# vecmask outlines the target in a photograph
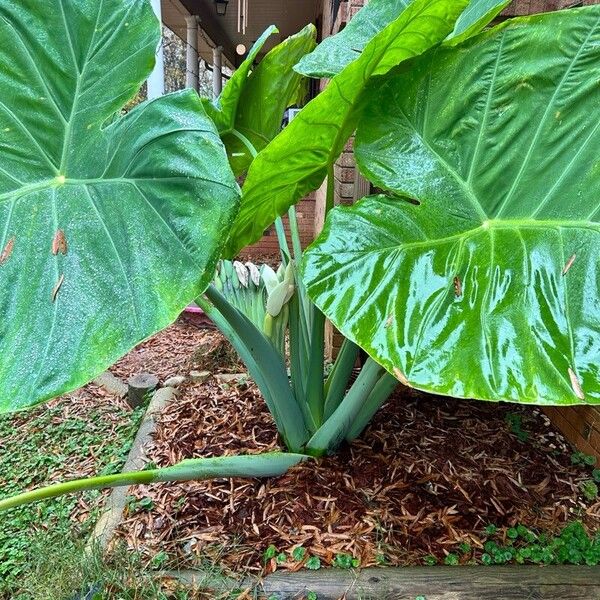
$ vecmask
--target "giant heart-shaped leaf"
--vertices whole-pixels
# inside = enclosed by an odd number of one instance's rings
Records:
[[[243,62],[234,72],[223,89],[219,97],[214,100],[206,98],[201,99],[207,113],[213,121],[221,134],[228,133],[234,129],[236,117],[241,96],[256,59],[270,36],[279,32],[275,25],[270,25],[253,45]]]
[[[356,150],[360,168],[374,183],[394,195],[369,197],[353,207],[332,210],[322,237],[308,250],[304,274],[309,294],[335,325],[401,380],[423,390],[460,397],[557,404],[600,403],[600,43],[600,6],[517,20],[472,39],[455,49],[442,48],[417,60],[374,93],[357,133]]]
[[[232,130],[222,135],[234,173],[239,175],[245,172],[252,161],[256,152],[262,150],[280,131],[285,110],[291,105],[304,100],[308,80],[293,70],[298,60],[312,50],[315,46],[316,28],[311,24],[272,49],[267,54],[245,80],[239,91],[239,96]]]
[[[226,232],[237,208],[238,191],[216,131],[204,113],[195,93],[185,92],[145,103],[120,119],[112,116],[134,95],[152,68],[160,29],[147,0],[0,0],[0,354],[0,412],[20,409],[84,384],[140,341],[172,322],[187,303],[203,291],[210,280]]]
[[[306,105],[298,115],[256,158],[251,165],[243,189],[242,204],[225,251],[226,257],[234,257],[243,247],[260,239],[265,231],[274,221],[308,193],[318,188],[326,177],[329,168],[340,154],[355,128],[360,109],[363,93],[372,79],[386,74],[400,63],[427,51],[440,42],[453,30],[456,19],[467,4],[467,0],[414,0],[410,7],[372,39],[359,58],[346,67],[319,96]]]
[[[307,76],[316,77],[332,77],[338,74],[349,64],[359,57],[368,43],[392,21],[398,18],[414,0],[370,0],[352,19],[342,31],[325,39],[314,51],[303,58],[296,67],[297,71]],[[509,4],[512,0],[471,0],[458,19],[454,30],[447,38],[448,43],[456,44],[479,32],[490,22]]]

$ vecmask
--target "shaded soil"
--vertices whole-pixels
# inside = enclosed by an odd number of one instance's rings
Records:
[[[432,554],[441,560],[461,542],[468,542],[476,549],[482,547],[484,526],[491,523],[500,527],[520,524],[552,533],[577,517],[592,531],[600,526],[600,502],[586,502],[579,493],[579,485],[590,473],[570,464],[571,448],[538,408],[470,402],[424,395],[400,388],[357,442],[343,448],[337,456],[300,465],[281,478],[265,481],[243,480],[161,484],[135,489],[136,498],[152,498],[152,509],[128,513],[119,533],[130,545],[152,557],[162,550],[182,565],[197,566],[207,559],[234,570],[263,571],[262,553],[270,544],[287,553],[300,544],[329,565],[337,553],[347,553],[359,558],[362,566],[375,565],[384,556],[388,565],[422,564],[424,556]],[[255,385],[246,381],[234,387],[211,379],[202,384],[184,384],[176,400],[162,413],[154,441],[147,449],[148,459],[163,467],[186,458],[263,452],[279,448],[276,429]],[[199,330],[189,323],[179,323],[136,349],[114,369],[122,377],[127,370],[144,368],[163,377],[186,373],[191,366],[215,371],[219,365],[197,352],[199,344],[223,350],[218,332]],[[297,570],[303,564],[290,562],[281,566]],[[229,363],[224,370],[234,372],[240,365]],[[266,570],[276,567],[273,559]]]

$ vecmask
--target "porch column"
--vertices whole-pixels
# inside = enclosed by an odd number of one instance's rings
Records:
[[[222,60],[223,46],[218,46],[213,49],[213,94],[215,99],[218,98],[221,93],[222,89]]]
[[[156,54],[156,60],[155,67],[147,82],[147,93],[148,99],[153,99],[164,95],[165,89],[164,58],[163,44],[161,35],[161,42]],[[162,28],[162,21],[161,0],[152,0],[152,6],[158,18]]]
[[[199,91],[199,67],[198,44],[198,31],[199,19],[196,15],[186,16],[187,32],[187,36],[186,83],[186,87]]]

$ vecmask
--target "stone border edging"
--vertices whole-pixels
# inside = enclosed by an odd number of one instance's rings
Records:
[[[171,387],[164,387],[159,389],[154,393],[143,418],[122,471],[134,471],[143,469],[145,465],[145,457],[143,451],[143,447],[149,440],[156,428],[155,416],[163,410],[176,394],[176,390]],[[93,544],[98,546],[105,552],[122,518],[123,513],[126,506],[129,487],[120,487],[113,489],[105,506],[105,511],[98,521],[91,535],[87,545],[88,551]]]

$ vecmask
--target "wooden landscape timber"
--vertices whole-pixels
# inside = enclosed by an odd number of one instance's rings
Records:
[[[242,591],[243,597],[263,597],[280,600],[302,600],[311,592],[320,600],[552,600],[600,600],[600,568],[580,566],[558,566],[546,567],[524,566],[493,566],[489,567],[426,567],[368,568],[359,572],[350,570],[330,569],[315,571],[300,571],[293,573],[281,571],[268,576],[261,581],[256,578],[233,579],[199,571],[187,570],[166,572],[162,575],[167,579],[174,580],[193,591],[220,593],[235,588]]]
[[[375,569],[365,569],[358,573],[331,569],[313,572],[275,573],[266,578],[263,584],[265,595],[280,600],[302,599],[311,590],[321,600],[412,600],[419,597],[428,600],[600,600],[600,567],[561,566],[543,567],[500,566],[496,567],[414,567]]]

